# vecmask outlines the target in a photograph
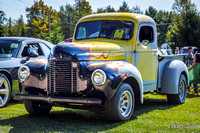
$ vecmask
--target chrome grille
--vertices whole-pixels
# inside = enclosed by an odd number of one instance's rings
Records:
[[[48,72],[48,93],[49,95],[53,94],[54,86],[54,62],[53,61],[49,61],[49,64],[48,69],[49,67]]]
[[[68,61],[50,61],[49,65],[48,82],[48,94],[51,95],[62,95],[69,96],[72,94],[70,93],[76,92],[77,86],[77,66],[76,68],[72,67],[72,62]]]
[[[77,68],[73,68],[72,66],[72,88],[73,92],[76,92],[77,88]]]

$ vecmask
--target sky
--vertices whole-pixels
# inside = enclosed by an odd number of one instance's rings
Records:
[[[11,17],[13,19],[17,19],[21,16],[22,14],[26,22],[26,10],[25,12],[26,7],[31,7],[32,4],[33,6],[34,1],[38,1],[36,0],[0,0],[0,10],[3,10],[5,13],[7,18]],[[128,5],[130,9],[135,6],[138,5],[143,12],[150,6],[152,6],[158,10],[172,11],[172,6],[174,2],[174,0],[125,0]],[[124,0],[87,0],[90,4],[92,7],[93,12],[97,12],[97,8],[104,8],[110,5],[116,9],[117,10]],[[61,5],[66,5],[66,3],[73,5],[75,4],[75,0],[43,0],[45,5],[51,6],[58,11]],[[200,0],[191,0],[197,7],[198,11],[200,8]]]

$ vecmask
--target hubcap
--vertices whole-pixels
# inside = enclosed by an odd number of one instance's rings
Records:
[[[122,95],[121,94],[120,103],[120,107],[119,105],[121,115],[124,117],[126,117],[130,114],[132,110],[132,105],[133,107],[132,103],[133,101],[131,93],[128,91],[124,91]]]
[[[179,89],[179,95],[181,100],[183,100],[185,96],[185,92],[186,88],[185,83],[183,80],[180,82]]]
[[[8,83],[3,77],[0,77],[0,107],[4,106],[8,99],[9,92],[9,88]]]

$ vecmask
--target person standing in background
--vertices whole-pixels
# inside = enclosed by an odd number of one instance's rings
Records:
[[[179,53],[180,54],[184,54],[183,48],[180,48]]]
[[[188,61],[188,65],[192,65],[194,62],[194,56],[192,52],[193,50],[191,46],[188,48],[188,52],[189,50],[187,57]]]
[[[197,84],[200,82],[200,53],[196,53],[196,56],[194,60],[196,61],[188,68],[189,74],[189,75],[192,74],[189,79],[190,81],[190,86],[192,82],[194,87],[194,92],[192,93],[197,93],[198,95],[199,92]],[[193,70],[193,71],[190,70],[194,69]],[[193,73],[190,73],[191,72]]]
[[[193,50],[191,46],[188,48],[188,52],[189,50],[187,57],[188,61],[189,71],[195,67],[196,65],[194,62],[194,56],[192,52],[193,52]],[[199,93],[197,84],[194,84],[193,82],[194,89],[194,93]],[[190,88],[191,84],[190,82],[190,85],[188,89]]]
[[[175,55],[178,55],[179,53],[179,48],[177,47],[176,46]]]

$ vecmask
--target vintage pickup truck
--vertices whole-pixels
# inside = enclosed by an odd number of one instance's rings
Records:
[[[73,38],[73,42],[69,43],[63,42],[55,46],[51,51],[48,60],[33,60],[28,62],[18,70],[18,74],[19,78],[20,94],[15,94],[15,99],[24,100],[26,110],[31,114],[42,114],[49,113],[53,105],[70,108],[91,109],[100,109],[105,110],[108,119],[112,121],[125,121],[130,119],[133,113],[135,105],[143,102],[143,94],[152,91],[167,95],[168,103],[175,104],[181,104],[185,102],[188,82],[188,71],[186,66],[183,61],[183,55],[176,56],[170,55],[166,56],[158,55],[157,40],[157,34],[156,25],[153,19],[148,16],[130,13],[108,13],[104,14],[96,14],[83,17],[76,26]]]

